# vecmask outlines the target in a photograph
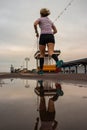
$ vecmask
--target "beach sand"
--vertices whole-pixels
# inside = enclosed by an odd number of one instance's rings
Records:
[[[9,78],[23,78],[36,79],[40,79],[55,80],[69,81],[80,82],[87,82],[87,74],[71,74],[57,73],[44,73],[43,75],[39,75],[36,73],[0,73],[0,79]]]

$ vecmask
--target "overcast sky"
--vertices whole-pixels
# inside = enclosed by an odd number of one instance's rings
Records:
[[[64,60],[65,61],[69,61],[77,59],[86,58],[87,58],[87,7],[87,0],[73,0],[72,4],[68,8],[59,19],[55,20],[63,9],[65,8],[70,1],[70,0],[19,0],[0,0],[0,71],[9,71],[10,65],[12,64],[17,68],[24,65],[25,67],[25,57],[29,57],[30,59],[29,65],[29,69],[35,68],[36,63],[35,65],[34,53],[36,52],[37,48],[37,39],[34,32],[33,24],[36,19],[40,17],[39,12],[40,9],[45,7],[49,9],[51,12],[50,18],[54,23],[58,30],[58,32],[55,36],[56,42],[55,46],[55,50],[61,50],[61,54],[59,58]]]

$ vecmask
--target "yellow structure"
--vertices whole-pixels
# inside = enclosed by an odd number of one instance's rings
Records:
[[[44,64],[43,71],[48,72],[55,72],[56,70],[56,66],[54,61],[50,56],[49,58],[48,51],[45,51]],[[36,61],[37,70],[39,70],[39,65],[40,67],[39,63],[40,53],[40,51],[38,51],[34,54],[34,59],[35,57]],[[59,51],[61,50],[55,50],[54,53],[55,54],[58,56],[59,56],[61,52]]]

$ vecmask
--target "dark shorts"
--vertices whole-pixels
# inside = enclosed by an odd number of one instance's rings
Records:
[[[39,44],[41,45],[45,45],[49,43],[55,43],[55,39],[53,34],[42,34],[40,35]]]
[[[41,121],[54,121],[55,119],[55,111],[51,112],[43,110],[40,110],[40,117]]]

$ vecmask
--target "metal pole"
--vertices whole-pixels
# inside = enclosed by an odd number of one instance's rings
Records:
[[[39,50],[39,46],[38,37],[37,38],[37,52]],[[36,66],[38,70],[38,56],[36,60]]]

